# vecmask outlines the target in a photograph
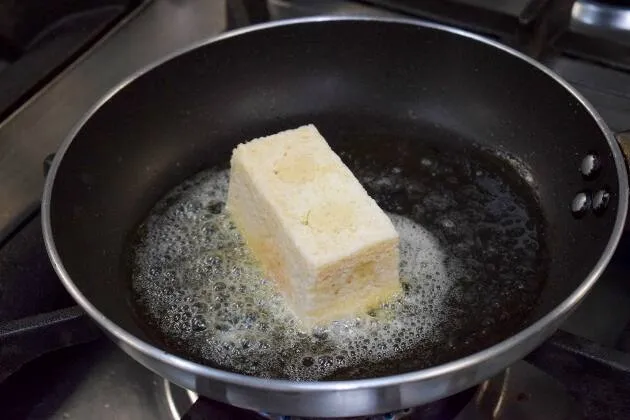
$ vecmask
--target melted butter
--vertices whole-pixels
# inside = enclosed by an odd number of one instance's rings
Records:
[[[252,260],[248,250],[221,210],[227,191],[228,172],[205,171],[188,180],[159,202],[145,221],[134,249],[132,281],[138,315],[163,339],[170,350],[198,362],[248,375],[307,380],[371,377],[425,368],[475,352],[519,330],[537,303],[546,278],[545,264],[547,251],[542,235],[545,220],[527,205],[528,193],[510,181],[511,171],[502,172],[474,153],[444,153],[402,144],[393,156],[347,155],[354,174],[388,214],[400,236],[402,293],[399,299],[370,311],[365,317],[334,322],[307,335],[301,332],[273,284],[267,280]],[[404,163],[410,154],[423,157],[408,173]]]
[[[134,252],[133,286],[137,305],[147,322],[164,337],[169,345],[193,359],[226,369],[264,377],[279,377],[308,380],[322,378],[339,369],[348,368],[364,362],[394,357],[399,353],[411,349],[430,337],[447,316],[440,304],[449,288],[452,268],[447,267],[437,241],[417,224],[401,216],[389,215],[401,236],[401,275],[407,279],[407,292],[384,306],[378,306],[400,290],[387,290],[369,304],[377,309],[364,317],[336,321],[307,333],[303,331],[273,282],[267,280],[229,218],[221,211],[227,195],[228,173],[209,171],[201,174],[166,196],[145,222],[143,232]],[[274,247],[265,241],[258,243],[256,238],[246,238],[265,252],[275,253]],[[367,263],[356,270],[358,277],[369,276],[376,267]],[[319,217],[315,211],[315,223],[323,223],[335,209],[331,206]],[[419,263],[423,264],[424,270],[417,269]]]

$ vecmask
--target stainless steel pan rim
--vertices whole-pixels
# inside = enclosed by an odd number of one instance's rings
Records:
[[[528,344],[528,350],[542,341],[547,336],[540,336],[549,326],[565,318],[585,296],[600,276],[609,262],[623,233],[628,206],[628,176],[623,155],[614,136],[594,107],[571,86],[553,71],[516,50],[484,37],[451,27],[419,20],[391,18],[355,17],[332,17],[327,16],[293,19],[256,25],[203,40],[162,58],[137,72],[116,86],[87,112],[64,140],[52,163],[44,188],[41,210],[43,231],[46,248],[54,268],[66,289],[84,310],[104,329],[125,345],[160,362],[199,376],[240,386],[268,391],[293,392],[312,392],[343,391],[379,388],[426,381],[473,368],[477,365],[509,352],[519,345]],[[414,372],[384,377],[343,381],[301,382],[287,380],[259,378],[220,370],[189,361],[160,349],[137,338],[108,319],[84,296],[66,271],[56,248],[51,225],[50,204],[56,174],[66,151],[80,130],[96,111],[119,91],[136,79],[154,68],[184,53],[221,40],[272,27],[313,23],[331,21],[368,21],[411,25],[445,31],[489,45],[524,60],[559,83],[582,104],[599,126],[611,149],[617,170],[619,203],[613,231],[602,255],[586,278],[574,292],[550,312],[535,323],[509,338],[491,347],[460,359],[437,366]]]

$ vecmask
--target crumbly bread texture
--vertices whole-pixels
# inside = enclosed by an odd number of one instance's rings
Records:
[[[232,155],[228,196],[226,208],[249,248],[285,298],[289,306],[307,328],[333,321],[359,315],[391,298],[401,290],[399,278],[399,236],[390,220],[323,138],[314,125],[308,125],[255,139],[235,147]]]

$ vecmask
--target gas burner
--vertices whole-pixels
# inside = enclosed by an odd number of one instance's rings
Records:
[[[344,420],[409,420],[413,419],[414,409],[408,409],[399,411],[385,414],[368,416],[364,417],[356,417],[344,418]],[[272,420],[315,420],[317,419],[297,417],[278,415],[273,415],[262,413],[258,414],[264,418]]]
[[[198,394],[194,392],[178,386],[164,379],[162,381],[163,391],[170,416],[173,420],[178,420],[182,418],[190,408],[199,398]]]
[[[194,418],[199,419],[199,416],[209,416],[206,418],[211,418],[219,411],[228,411],[241,418],[279,420],[315,420],[296,417],[265,413],[261,412],[257,413],[228,406],[224,404],[208,400],[203,400],[203,408],[199,409],[199,413],[195,414],[190,408],[199,400],[198,394],[192,391],[184,389],[166,380],[163,380],[164,395],[172,419],[177,420],[184,418]],[[373,416],[346,418],[346,420],[393,420],[412,419],[413,409],[407,409],[391,413]]]
[[[549,375],[525,362],[518,362],[508,369],[477,387],[452,396],[420,407],[389,413],[359,417],[344,418],[344,420],[429,420],[433,419],[472,420],[527,420],[543,418],[549,420],[581,419],[580,407],[564,386]],[[206,420],[215,419],[227,414],[243,420],[316,420],[318,419],[275,414],[259,413],[237,408],[203,398],[199,398],[198,395],[165,381],[164,386],[166,390],[165,394],[174,419],[197,420]]]

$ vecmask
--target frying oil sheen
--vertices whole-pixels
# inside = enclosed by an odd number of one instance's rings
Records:
[[[465,209],[452,204],[457,201],[453,193],[425,191],[408,207],[389,192],[401,190],[409,199],[423,190],[423,186],[405,179],[402,168],[394,168],[384,177],[368,170],[356,172],[360,181],[387,212],[400,235],[402,296],[360,318],[337,321],[307,334],[303,332],[270,281],[261,272],[223,209],[227,195],[228,171],[209,170],[201,173],[174,189],[156,205],[141,227],[133,249],[132,282],[138,313],[173,351],[200,362],[227,370],[264,377],[312,380],[347,376],[370,376],[356,367],[373,365],[414,355],[416,368],[438,361],[431,351],[447,343],[453,354],[473,345],[475,340],[468,342],[451,338],[463,334],[472,317],[488,328],[500,321],[501,313],[488,308],[501,293],[512,293],[519,302],[532,293],[527,288],[528,276],[510,275],[499,262],[511,255],[503,255],[496,261],[489,256],[480,267],[476,239],[471,227],[485,232],[486,248],[502,254],[504,245],[494,234],[507,238],[512,253],[520,253],[520,261],[534,272],[538,247],[535,227],[515,194],[510,203],[491,201],[500,192],[489,190],[500,187],[491,176],[477,184],[486,189],[468,197]],[[486,200],[497,220],[475,221],[475,200]],[[495,270],[503,285],[490,290],[479,270],[485,273]],[[434,171],[441,171],[429,157],[420,163]],[[478,217],[487,217],[487,210],[480,211]],[[483,178],[478,169],[472,176]]]

